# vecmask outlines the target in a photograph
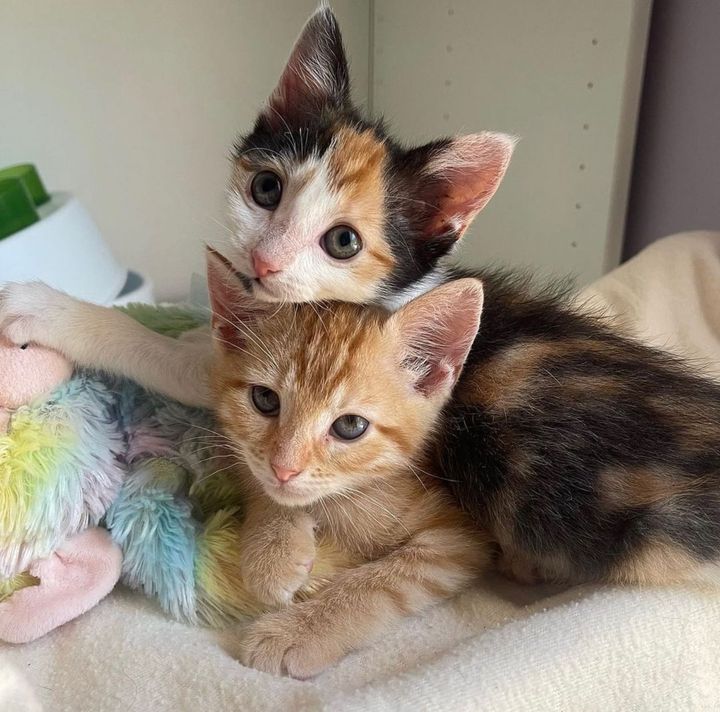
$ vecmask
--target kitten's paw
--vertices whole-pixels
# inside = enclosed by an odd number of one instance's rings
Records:
[[[292,523],[285,523],[269,536],[249,542],[241,563],[245,583],[258,599],[262,603],[270,607],[284,606],[292,602],[294,595],[306,583],[311,572],[315,556],[314,522],[308,514],[298,514]]]
[[[248,628],[241,643],[240,661],[243,665],[276,675],[288,675],[297,679],[307,679],[315,676],[342,659],[344,651],[324,632],[327,628],[323,620],[315,615],[311,601],[295,605],[283,611],[265,614]]]
[[[53,347],[51,336],[58,323],[70,297],[40,282],[11,284],[0,291],[0,333],[15,344],[31,342]]]

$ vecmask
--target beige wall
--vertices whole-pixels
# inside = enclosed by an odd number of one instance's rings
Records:
[[[400,0],[375,0],[374,29],[374,109],[387,115],[398,132],[409,140],[423,140],[441,135],[494,129],[522,137],[503,185],[464,240],[462,258],[471,265],[497,262],[528,266],[546,272],[577,275],[581,282],[588,282],[619,262],[636,117],[651,0]]]
[[[0,165],[29,160],[37,164],[50,189],[70,189],[78,195],[95,218],[119,260],[145,273],[154,280],[162,298],[179,297],[187,291],[191,272],[202,267],[202,242],[222,235],[223,195],[228,170],[227,157],[236,133],[249,127],[256,110],[275,82],[295,37],[317,0],[81,0],[1,0],[0,5]],[[333,4],[343,26],[359,99],[367,98],[369,33],[369,0],[336,0]]]

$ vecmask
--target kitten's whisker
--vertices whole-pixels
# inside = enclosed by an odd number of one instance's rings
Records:
[[[409,536],[411,534],[402,521],[390,510],[382,504],[378,500],[371,496],[367,489],[364,490],[351,487],[347,487],[345,491],[354,493],[359,497],[365,499],[371,504],[380,508],[400,525]]]
[[[199,442],[201,441],[213,446],[218,446],[222,444],[233,444],[233,440],[224,436],[213,436],[204,434],[200,434],[189,438],[184,438],[181,442],[183,444],[188,443]]]
[[[215,317],[220,318],[232,327],[237,329],[257,346],[269,359],[272,364],[279,370],[279,367],[273,355],[269,349],[246,324],[242,323],[238,317],[231,312],[234,321],[232,321],[223,315],[215,313]],[[231,344],[235,348],[242,351],[242,349]]]
[[[330,496],[332,497],[337,496],[348,501],[352,507],[355,507],[365,514],[376,527],[380,530],[386,529],[382,522],[360,503],[358,496],[354,496],[350,493],[346,491],[339,491]],[[365,527],[361,528],[361,524],[355,521],[356,518],[351,516],[341,502],[336,501],[335,505],[340,508],[344,521],[352,527],[360,538],[367,538],[369,534],[369,530]]]
[[[218,470],[213,471],[194,481],[193,484],[195,486],[199,485],[211,478],[228,470],[239,466],[239,462],[234,462],[229,465],[225,467]]]
[[[312,302],[308,302],[307,304],[313,311],[317,316],[319,321],[325,332],[325,333],[329,335],[329,333],[325,324],[321,316],[314,303]]]
[[[199,464],[203,464],[210,461],[222,458],[228,458],[234,456],[230,452],[226,452],[206,458],[194,460],[195,463]]]
[[[264,147],[252,147],[243,150],[240,154],[240,157],[253,152],[258,152],[264,155],[266,154],[274,156],[281,160],[283,159],[282,154],[276,150]]]
[[[277,364],[272,353],[265,343],[251,330],[249,326],[242,321],[237,315],[230,311],[233,321],[222,315],[215,315],[217,316],[221,316],[227,323],[241,331],[244,334],[263,351],[277,368]],[[272,316],[278,313],[276,311]]]
[[[449,482],[457,482],[460,480],[447,478],[431,473],[427,471],[415,464],[408,463],[410,468],[427,476],[439,480]]]
[[[226,434],[208,427],[200,425],[198,423],[186,420],[178,419],[177,422],[182,425],[185,425],[192,429],[197,429],[211,434],[218,437],[225,438],[229,437]]]
[[[421,485],[427,494],[428,490],[427,487],[418,473],[409,462],[408,466],[410,470]]]
[[[227,225],[226,225],[216,217],[212,216],[209,216],[213,223],[222,228],[227,232],[231,234],[234,238],[235,234]]]

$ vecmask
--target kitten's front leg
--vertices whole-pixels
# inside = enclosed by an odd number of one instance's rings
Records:
[[[132,379],[151,390],[157,391],[189,405],[210,406],[209,372],[212,349],[210,334],[204,342],[180,341],[153,332],[120,311],[83,302],[41,283],[9,284],[0,294],[0,332],[15,343],[33,342],[56,350],[81,367],[93,368]]]
[[[467,586],[490,561],[491,547],[482,537],[470,534],[467,530],[435,529],[418,534],[408,543],[382,559],[365,564],[339,575],[313,599],[295,604],[282,611],[266,614],[249,626],[242,642],[241,662],[246,665],[275,674],[285,674],[301,679],[312,677],[340,660],[348,653],[364,646],[400,619],[452,596]]]
[[[249,508],[243,527],[243,549],[240,555],[240,564],[245,584],[261,603],[271,607],[285,606],[291,602],[295,594],[307,581],[313,566],[315,551],[314,521],[310,515],[304,512],[279,507],[270,502],[254,502]]]

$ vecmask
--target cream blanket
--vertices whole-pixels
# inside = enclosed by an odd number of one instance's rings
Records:
[[[526,588],[492,578],[457,599],[388,631],[383,639],[309,683],[277,678],[241,667],[232,656],[238,633],[195,629],[167,620],[150,601],[120,589],[93,611],[35,644],[16,648],[0,645],[0,712],[129,711],[322,710],[486,710],[490,711],[625,710],[720,710],[720,592],[690,588],[640,590],[585,587],[564,591],[547,587]],[[720,233],[694,233],[665,239],[584,291],[581,297],[618,315],[642,338],[693,356],[720,378]]]

